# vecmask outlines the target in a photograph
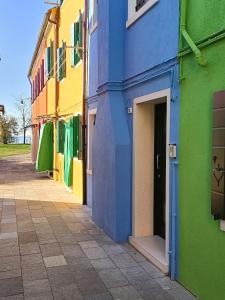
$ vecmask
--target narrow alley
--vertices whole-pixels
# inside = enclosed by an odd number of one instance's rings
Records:
[[[164,275],[128,244],[117,245],[91,221],[91,209],[74,204],[74,196],[65,190],[64,186],[49,179],[44,175],[35,174],[28,155],[5,158],[0,161],[0,218],[1,222],[0,245],[0,299],[90,299],[101,300],[116,299],[121,300],[130,299],[141,300],[180,299],[185,300],[194,299],[187,291]]]

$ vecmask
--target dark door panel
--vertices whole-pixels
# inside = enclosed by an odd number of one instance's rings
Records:
[[[166,103],[164,103],[155,105],[155,119],[154,142],[154,235],[157,235],[165,239],[165,221],[166,217],[165,214],[166,206],[165,208],[166,203],[165,199],[166,197],[165,193],[166,187],[166,111],[167,111],[166,107]]]

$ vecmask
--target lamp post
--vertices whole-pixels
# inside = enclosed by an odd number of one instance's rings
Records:
[[[5,110],[4,105],[0,105],[0,114],[1,112],[4,116]]]

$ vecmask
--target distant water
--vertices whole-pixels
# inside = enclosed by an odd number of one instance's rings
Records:
[[[23,138],[24,140],[23,136],[14,136],[16,137],[12,137],[11,142],[13,144],[23,144]],[[25,143],[27,144],[31,144],[31,136],[27,136],[26,139]]]

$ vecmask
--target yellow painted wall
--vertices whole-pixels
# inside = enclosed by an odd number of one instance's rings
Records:
[[[63,117],[66,121],[74,115],[81,114],[82,110],[83,84],[83,66],[82,59],[76,67],[71,67],[71,49],[67,48],[66,51],[66,76],[59,84],[58,115]],[[76,22],[79,17],[79,9],[83,12],[84,8],[84,0],[64,0],[64,1],[60,9],[59,34],[59,47],[62,47],[62,42],[66,42],[66,46],[71,46],[71,28],[72,24]],[[74,158],[73,163],[73,184],[72,188],[77,201],[75,202],[82,203],[83,199],[82,190],[83,192],[82,183],[82,161]],[[58,181],[63,182],[64,181],[63,160],[64,160],[63,155],[57,155],[57,160],[56,164],[58,167],[59,172],[58,175]],[[65,117],[64,116],[68,114],[72,114]]]

